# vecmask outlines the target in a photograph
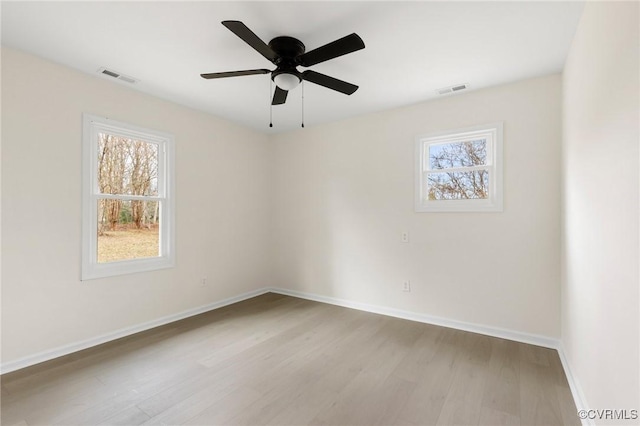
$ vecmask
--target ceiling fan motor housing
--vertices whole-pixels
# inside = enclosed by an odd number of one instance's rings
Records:
[[[287,36],[280,36],[271,40],[268,45],[273,51],[277,53],[277,57],[273,63],[278,67],[272,72],[271,77],[273,81],[277,75],[284,73],[294,75],[301,81],[302,79],[301,73],[297,71],[296,66],[300,65],[298,57],[305,53],[305,46],[301,41],[295,38]]]
[[[305,46],[301,41],[295,38],[287,36],[280,36],[271,40],[268,45],[274,51],[278,54],[279,58],[276,59],[275,64],[279,66],[279,62],[283,62],[288,61],[297,65],[300,63],[295,63],[296,58],[304,53],[305,53]]]

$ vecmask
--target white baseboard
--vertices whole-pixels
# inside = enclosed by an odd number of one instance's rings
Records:
[[[487,326],[464,322],[408,311],[357,302],[309,293],[280,288],[270,288],[271,292],[330,304],[364,311],[435,325],[481,334],[534,345],[554,349],[559,348],[559,340],[544,336]]]
[[[557,349],[571,391],[577,410],[589,410],[587,402],[581,387],[570,366],[570,364],[566,356],[562,343],[561,341]],[[595,422],[590,419],[581,419],[582,425],[585,426],[595,426]]]
[[[47,361],[72,353],[124,337],[170,323],[206,312],[235,303],[261,295],[270,291],[268,288],[262,288],[196,308],[191,309],[143,323],[113,331],[99,336],[81,341],[38,353],[5,363],[0,364],[0,374],[4,374]]]

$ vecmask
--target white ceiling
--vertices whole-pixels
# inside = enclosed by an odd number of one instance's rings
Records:
[[[359,85],[360,89],[350,97],[310,83],[305,83],[305,126],[416,103],[437,97],[436,88],[467,82],[471,90],[561,71],[583,7],[582,2],[212,2],[2,2],[2,44],[25,51],[103,78],[96,71],[102,66],[140,80],[135,85],[113,80],[119,84],[220,116],[263,132],[279,132],[300,127],[301,114],[300,88],[290,92],[286,104],[273,107],[274,129],[269,129],[270,80],[268,74],[212,80],[201,79],[199,73],[264,68],[274,69],[272,64],[219,23],[224,20],[241,20],[266,42],[279,35],[293,36],[303,41],[308,51],[353,32],[359,34],[366,44],[366,49],[308,68]]]

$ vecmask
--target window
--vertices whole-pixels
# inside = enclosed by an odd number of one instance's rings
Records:
[[[173,136],[100,117],[84,114],[83,119],[83,195],[82,276],[83,280],[173,267],[174,262],[173,147]]]
[[[449,131],[418,137],[416,141],[416,163],[415,210],[419,212],[502,211],[502,140],[503,126],[501,122],[487,125]]]

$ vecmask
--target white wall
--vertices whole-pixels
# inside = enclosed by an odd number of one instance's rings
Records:
[[[551,337],[559,338],[560,221],[561,77],[554,75],[448,97],[435,101],[274,136],[274,241],[275,245],[274,284],[288,289],[488,326]],[[414,184],[414,137],[421,134],[487,123],[504,120],[504,213],[414,213],[413,208]],[[402,293],[402,282],[411,279],[412,293]],[[410,243],[401,243],[401,231],[410,231]]]
[[[562,315],[562,340],[571,369],[589,407],[593,409],[640,409],[639,371],[639,342],[640,326],[639,303],[639,167],[640,70],[639,65],[639,3],[587,2],[563,72],[564,107],[563,168],[564,177]]]
[[[145,95],[115,83],[80,73],[17,51],[2,48],[2,261],[2,363],[8,363],[38,353],[204,305],[269,285],[268,233],[269,223],[269,148],[267,137],[214,117]],[[80,282],[81,183],[81,136],[83,111],[174,134],[176,142],[176,205],[177,265],[174,269]],[[199,288],[199,280],[208,276],[208,287]]]

